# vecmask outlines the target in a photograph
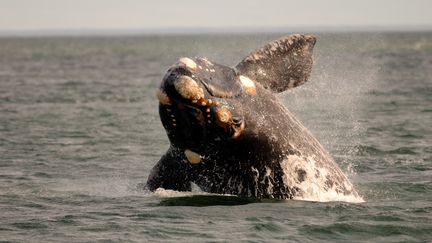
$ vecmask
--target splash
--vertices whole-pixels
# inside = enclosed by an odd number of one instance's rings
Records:
[[[203,195],[212,195],[212,194],[204,192],[190,191],[178,191],[161,188],[158,188],[155,192],[154,190],[154,195],[161,198],[165,198],[182,197],[192,196]]]
[[[169,198],[186,197],[205,196],[212,196],[231,197],[238,197],[237,195],[225,194],[210,193],[204,192],[198,189],[197,190],[189,191],[178,191],[167,189],[162,188],[158,188],[153,194],[154,195],[161,198]]]
[[[335,159],[342,170],[351,178],[356,176],[356,167],[362,162],[356,161],[357,147],[362,143],[361,138],[365,133],[364,121],[371,118],[363,114],[369,103],[366,94],[377,88],[379,81],[382,63],[373,50],[382,46],[383,36],[377,35],[324,35],[318,36],[314,56],[314,66],[310,80],[306,84],[283,95],[284,103],[314,135]],[[327,200],[338,199],[337,196],[328,195]],[[313,197],[312,200],[320,200]]]

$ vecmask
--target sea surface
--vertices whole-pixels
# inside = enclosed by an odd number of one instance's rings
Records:
[[[181,56],[205,56],[216,62],[234,65],[250,52],[269,41],[289,33],[276,34],[216,35],[99,36],[0,38],[0,242],[322,242],[432,242],[432,33],[318,33],[314,56],[315,62],[310,80],[304,85],[278,95],[280,99],[311,131],[331,154],[353,183],[365,201],[361,203],[293,200],[289,201],[264,200],[205,194],[196,189],[191,193],[164,191],[149,193],[142,189],[151,168],[167,150],[169,143],[158,116],[158,103],[155,93],[166,70]]]

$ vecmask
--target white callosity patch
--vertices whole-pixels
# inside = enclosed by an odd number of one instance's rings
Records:
[[[178,62],[180,66],[186,67],[187,68],[193,71],[196,71],[197,69],[197,64],[192,59],[185,57],[181,57],[183,58],[180,58]]]
[[[170,99],[166,93],[165,91],[159,89],[156,94],[158,99],[161,104],[166,105],[171,105],[171,103]]]
[[[229,122],[231,118],[231,114],[229,110],[224,108],[218,108],[216,112],[216,116],[217,120],[223,124],[227,123]]]
[[[184,98],[190,100],[194,100],[196,101],[202,98],[204,98],[204,92],[203,90],[198,84],[195,80],[188,76],[181,76],[176,80],[174,84],[175,88],[180,95]]]
[[[363,199],[353,194],[349,194],[345,195],[337,185],[336,183],[329,183],[328,178],[331,178],[335,176],[333,172],[324,167],[318,166],[318,164],[315,160],[314,156],[310,156],[306,157],[294,155],[290,155],[280,163],[284,173],[283,179],[285,184],[299,189],[300,191],[298,195],[293,198],[298,200],[319,201],[336,201],[359,202],[363,202]],[[346,190],[352,190],[352,187],[347,181],[344,185]]]
[[[249,78],[243,75],[240,75],[239,77],[241,85],[242,85],[243,89],[246,93],[255,94],[256,94],[256,87],[254,82]]]
[[[184,152],[187,159],[191,164],[198,164],[200,163],[202,158],[200,154],[194,152],[188,149],[187,148]]]

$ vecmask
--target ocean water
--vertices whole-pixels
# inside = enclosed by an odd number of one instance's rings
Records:
[[[302,86],[278,95],[281,100],[312,132],[334,157],[364,199],[364,203],[310,201],[294,200],[289,201],[265,200],[206,194],[198,191],[187,193],[159,190],[155,194],[141,190],[151,168],[167,150],[169,143],[158,116],[155,92],[167,68],[181,56],[205,56],[216,62],[234,65],[252,50],[285,33],[246,35],[192,35],[0,38],[0,242],[262,242],[431,242],[432,236],[432,33],[318,33],[314,55],[315,63],[310,81]]]

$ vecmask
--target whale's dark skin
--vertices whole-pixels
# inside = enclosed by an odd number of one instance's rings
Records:
[[[312,66],[312,51],[317,39],[310,35],[291,35],[272,42],[250,54],[235,67],[229,67],[211,62],[204,58],[183,58],[169,69],[162,82],[158,92],[160,117],[171,144],[167,152],[153,168],[146,184],[146,188],[153,191],[160,188],[182,191],[190,191],[193,182],[205,192],[236,195],[248,197],[290,199],[300,197],[311,197],[327,193],[335,193],[339,195],[359,197],[352,185],[328,153],[311,134],[276,98],[274,94],[298,86],[308,80]]]

